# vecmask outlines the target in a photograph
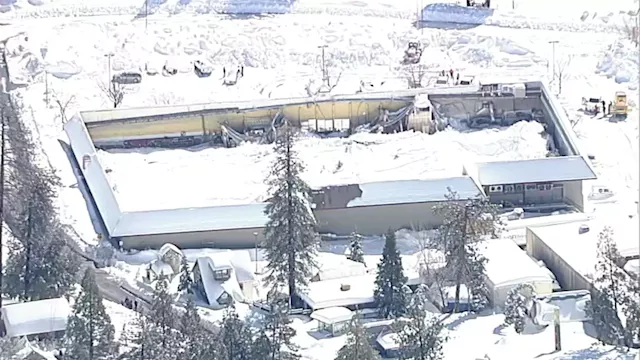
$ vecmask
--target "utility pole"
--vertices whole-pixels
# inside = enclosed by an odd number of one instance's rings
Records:
[[[255,264],[255,272],[256,276],[259,272],[258,269],[258,232],[253,232],[255,243],[255,260],[254,258]]]
[[[1,289],[3,288],[3,262],[2,249],[4,245],[3,242],[4,213],[4,200],[5,156],[6,152],[5,129],[6,122],[4,108],[0,112],[0,152],[1,150],[0,158],[0,310],[2,307],[2,293]]]
[[[145,0],[145,32],[147,31],[148,25],[148,0]]]
[[[552,81],[555,81],[556,72],[555,71],[555,47],[558,42],[559,44],[559,41],[555,40],[553,41],[549,41],[549,44],[552,44]]]
[[[328,86],[326,87],[330,87],[329,82],[328,75],[326,67],[325,58],[325,49],[329,46],[327,45],[322,45],[317,47],[320,48],[322,53],[322,68],[323,82]]]
[[[47,107],[49,104],[49,91],[48,76],[48,72],[49,71],[45,70],[45,100]]]
[[[103,55],[108,58],[108,79],[107,86],[111,81],[111,59],[114,55],[113,53],[110,53]]]

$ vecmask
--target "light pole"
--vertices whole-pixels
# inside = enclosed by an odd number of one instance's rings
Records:
[[[329,87],[327,71],[326,72],[325,53],[325,49],[329,46],[325,44],[317,47],[321,49],[322,64],[322,68],[323,82],[326,83],[327,87]]]
[[[260,273],[258,271],[258,232],[253,232],[255,245],[255,274],[256,274]]]
[[[552,41],[549,41],[549,44],[552,44],[552,81],[555,81],[555,74],[556,76],[555,69],[555,45],[560,42],[556,40]]]
[[[111,59],[114,55],[113,53],[110,53],[103,55],[108,58],[108,80],[107,84],[109,84],[110,83],[112,79],[111,78]]]
[[[6,151],[5,126],[6,125],[4,108],[0,112],[0,181],[0,219],[4,219],[4,189],[5,167],[5,155]],[[0,289],[2,289],[3,283],[3,265],[2,267],[3,259],[2,254],[3,240],[2,231],[3,226],[1,226],[2,223],[0,222]],[[2,301],[1,290],[0,293],[0,310],[2,307]],[[1,90],[6,91],[5,88]]]

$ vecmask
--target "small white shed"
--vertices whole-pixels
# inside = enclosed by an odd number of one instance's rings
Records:
[[[3,307],[0,311],[6,332],[6,336],[11,337],[15,337],[62,333],[66,330],[67,320],[71,312],[69,302],[64,298],[56,298],[54,299],[49,299],[9,305]]]
[[[321,330],[330,332],[334,336],[336,336],[345,333],[349,328],[350,323],[354,315],[352,311],[345,307],[329,307],[331,308],[326,308],[315,311],[310,315],[311,318],[318,321],[318,329]]]
[[[520,249],[516,243],[509,239],[496,239],[482,242],[478,244],[480,252],[487,258],[487,262],[485,266],[486,272],[486,283],[489,289],[490,302],[493,306],[502,307],[510,290],[519,284],[528,283],[533,286],[537,294],[543,295],[552,293],[554,286],[554,280],[547,271],[547,269],[541,266],[524,251]]]

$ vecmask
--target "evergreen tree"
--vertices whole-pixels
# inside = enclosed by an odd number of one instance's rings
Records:
[[[300,177],[303,167],[294,149],[294,130],[289,125],[284,125],[279,131],[279,136],[276,140],[275,147],[276,156],[268,181],[271,196],[267,202],[265,213],[269,219],[265,226],[265,240],[264,245],[267,263],[266,282],[274,287],[284,283],[288,286],[290,300],[293,304],[297,288],[305,286],[312,275],[312,270],[316,265],[314,260],[319,243],[315,220],[310,207],[310,188]]]
[[[428,300],[426,285],[419,286],[410,303],[407,314],[407,320],[399,320],[394,326],[398,335],[401,359],[430,360],[439,360],[443,358],[443,345],[448,339],[442,334],[443,326],[440,320],[430,315],[427,309]]]
[[[452,274],[455,287],[454,312],[458,311],[460,303],[460,290],[462,284],[467,284],[473,301],[478,305],[486,302],[483,298],[487,292],[483,279],[485,272],[485,259],[477,251],[475,244],[489,237],[495,237],[497,233],[496,221],[497,217],[497,207],[484,198],[478,198],[463,200],[459,198],[456,192],[448,189],[445,203],[434,206],[434,213],[443,219],[443,224],[439,227],[434,246],[444,252],[448,271]]]
[[[596,272],[594,281],[597,289],[607,296],[611,298],[611,302],[616,313],[618,312],[619,306],[623,304],[625,299],[626,275],[620,266],[625,262],[617,248],[612,228],[607,226],[598,235]]]
[[[628,279],[627,288],[627,294],[625,300],[624,314],[625,318],[625,327],[628,346],[630,346],[635,343],[640,343],[640,289],[636,279],[630,278],[632,279]]]
[[[266,335],[266,339],[270,350],[269,355],[265,359],[276,360],[295,359],[300,358],[292,352],[298,349],[292,342],[292,338],[295,336],[296,332],[291,326],[291,321],[288,314],[289,310],[287,299],[277,295],[272,295],[270,303],[270,309],[269,313],[265,315],[264,324],[264,330],[263,334]]]
[[[591,321],[596,331],[598,339],[604,344],[620,345],[625,333],[624,328],[615,309],[611,298],[604,293],[599,291],[596,289],[592,289],[591,294],[591,298],[586,309],[587,315],[591,317]]]
[[[529,302],[535,295],[535,290],[531,284],[521,284],[509,290],[504,306],[504,311],[505,318],[504,323],[506,326],[513,325],[517,333],[520,334],[524,331],[525,323],[528,311],[527,306]]]
[[[176,313],[173,307],[173,300],[168,290],[168,283],[166,279],[161,277],[156,283],[153,299],[149,316],[150,321],[149,332],[150,341],[152,345],[148,350],[149,354],[156,356],[156,359],[174,359],[177,355],[176,349],[177,347],[177,335],[175,331],[177,324]]]
[[[339,350],[335,359],[336,360],[350,360],[354,359],[365,360],[377,360],[381,359],[380,354],[371,346],[370,338],[363,327],[357,313],[352,321],[345,345]]]
[[[186,291],[189,293],[191,293],[193,282],[192,277],[191,270],[188,264],[186,257],[183,256],[181,260],[180,276],[179,281],[178,291]]]
[[[124,358],[127,360],[155,360],[155,345],[151,336],[150,337],[151,329],[151,322],[142,313],[138,313],[136,317],[127,327],[127,332],[123,334],[123,336],[127,344],[131,349]]]
[[[81,285],[82,289],[73,307],[73,312],[69,319],[66,334],[66,340],[68,344],[66,351],[66,358],[72,360],[102,360],[115,359],[117,352],[117,346],[114,341],[115,331],[103,303],[103,299],[100,293],[96,283],[94,270],[89,266],[85,272]]]
[[[255,340],[253,342],[251,348],[251,354],[250,359],[269,359],[272,354],[272,348],[270,340],[267,334],[264,329],[259,330]]]
[[[0,336],[0,359],[13,359],[17,358],[19,352],[24,349],[24,340],[20,338],[12,338]]]
[[[374,298],[381,317],[398,317],[403,315],[406,310],[406,293],[403,288],[407,281],[407,277],[404,276],[402,262],[400,255],[396,247],[396,240],[394,232],[390,230],[385,236],[385,243],[381,260],[378,265],[375,283]]]
[[[489,303],[489,290],[486,284],[484,276],[485,270],[485,266],[488,260],[478,251],[478,244],[472,243],[467,245],[467,250],[469,270],[466,283],[469,294],[470,304],[470,309],[473,311],[478,312],[486,308]]]
[[[221,346],[219,359],[223,360],[251,360],[251,344],[252,336],[250,330],[245,323],[245,322],[240,319],[233,305],[225,310],[225,314],[222,321],[220,332],[218,335],[218,342]]]
[[[364,257],[364,253],[362,247],[362,236],[359,234],[354,232],[351,237],[350,248],[350,253],[347,259],[365,264]]]
[[[179,357],[180,360],[191,360],[204,359],[206,338],[199,314],[193,301],[190,297],[186,302],[185,311],[181,317],[178,325],[181,336],[180,336],[182,351]]]

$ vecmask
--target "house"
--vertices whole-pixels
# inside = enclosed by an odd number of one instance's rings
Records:
[[[175,274],[179,273],[182,260],[184,256],[181,250],[176,246],[170,243],[166,243],[160,248],[159,253],[159,260],[169,265]]]
[[[354,310],[358,308],[364,308],[372,306],[374,302],[375,274],[370,275],[365,275],[334,279],[321,281],[309,282],[307,289],[298,293],[299,297],[314,311],[326,308],[337,307],[345,307]]]
[[[318,330],[328,332],[333,336],[338,336],[348,331],[352,318],[353,320],[354,313],[346,307],[331,307],[329,308],[325,308],[312,312],[310,316],[313,319],[318,321]]]
[[[6,336],[11,337],[22,337],[63,336],[67,325],[67,320],[71,312],[69,302],[64,298],[56,298],[15,304],[5,306],[0,309],[1,318],[3,322]]]
[[[255,277],[251,270],[251,263],[248,251],[222,251],[198,258],[193,269],[193,273],[195,288],[209,306],[213,308],[223,308],[231,305],[234,301],[243,302],[252,300],[254,298],[255,286]]]
[[[329,280],[349,277],[367,275],[367,270],[365,264],[353,261],[349,259],[345,256],[326,252],[319,252],[316,257],[316,261],[319,265],[311,279],[312,282]]]

